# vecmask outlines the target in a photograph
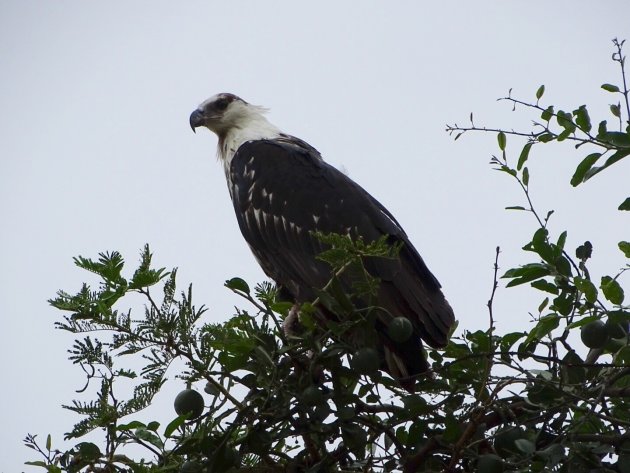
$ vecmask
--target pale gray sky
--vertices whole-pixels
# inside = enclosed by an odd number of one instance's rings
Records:
[[[344,2],[166,1],[109,2],[5,0],[0,1],[0,109],[0,259],[3,268],[0,302],[4,339],[0,347],[2,386],[0,390],[0,472],[21,471],[23,461],[35,458],[20,442],[27,432],[52,436],[56,447],[77,418],[60,408],[82,385],[82,373],[65,359],[70,337],[51,328],[61,314],[45,303],[59,289],[76,290],[87,275],[72,266],[73,255],[95,256],[100,251],[119,249],[134,265],[144,242],[149,242],[159,266],[178,266],[181,287],[193,281],[197,304],[209,305],[208,320],[224,320],[240,301],[221,286],[226,279],[238,275],[253,283],[264,278],[239,233],[220,166],[215,162],[215,137],[209,133],[192,134],[187,117],[199,102],[218,92],[229,91],[270,109],[270,121],[315,145],[329,162],[344,169],[394,213],[441,282],[463,328],[482,328],[487,321],[485,304],[490,293],[494,247],[501,245],[503,269],[527,260],[520,248],[534,229],[530,216],[506,212],[502,207],[523,203],[508,179],[490,171],[487,163],[497,144],[494,136],[466,136],[454,143],[444,131],[444,123],[464,123],[472,110],[478,124],[510,126],[527,123],[527,118],[494,101],[509,90],[528,100],[542,82],[548,86],[545,98],[571,110],[582,103],[593,104],[592,115],[605,114],[612,97],[599,89],[599,84],[618,80],[618,69],[610,60],[612,37],[630,38],[630,2],[611,0],[598,5],[587,0],[557,1]],[[543,208],[556,208],[552,231],[568,229],[571,248],[590,238],[595,248],[593,270],[613,272],[622,263],[613,246],[628,235],[628,218],[613,209],[628,195],[628,162],[575,190],[567,184],[578,157],[567,145],[532,154],[532,195]],[[500,331],[528,329],[528,315],[540,300],[529,291],[500,290],[495,307]],[[146,418],[171,419],[172,391],[160,396]]]

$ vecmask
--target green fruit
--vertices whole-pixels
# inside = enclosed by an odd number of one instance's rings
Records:
[[[584,345],[590,348],[602,348],[608,340],[609,336],[605,323],[600,320],[596,320],[581,327],[581,338]]]
[[[413,332],[413,326],[411,322],[408,318],[404,317],[395,317],[389,324],[387,328],[387,334],[391,340],[397,343],[402,343],[408,340],[412,336]]]
[[[301,398],[304,403],[310,406],[318,405],[323,402],[324,398],[323,392],[315,386],[311,385],[304,390],[301,394]]]
[[[494,447],[496,452],[503,457],[507,457],[518,452],[519,452],[515,444],[516,440],[525,438],[525,433],[518,427],[507,427],[497,431],[494,441]]]
[[[182,415],[188,414],[188,419],[191,420],[198,418],[203,413],[204,407],[204,401],[202,395],[196,391],[191,389],[187,389],[180,392],[175,399],[174,406],[176,413],[181,416]]]
[[[366,375],[375,373],[379,368],[381,363],[380,356],[377,350],[367,347],[363,347],[356,351],[350,362],[351,368],[353,368],[357,373]]]
[[[477,463],[477,473],[502,473],[504,468],[503,465],[503,460],[499,456],[492,454],[484,454],[479,457]]]

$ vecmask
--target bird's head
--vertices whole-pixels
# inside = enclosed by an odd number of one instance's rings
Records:
[[[270,139],[276,137],[280,134],[280,130],[272,124],[268,122],[264,115],[267,110],[263,107],[251,104],[231,93],[220,93],[201,103],[197,109],[191,113],[189,123],[194,132],[199,127],[205,127],[214,132],[218,137],[218,157],[228,163],[240,145],[246,141],[260,139]]]
[[[194,132],[199,127],[205,127],[217,134],[220,137],[224,136],[231,130],[235,128],[244,128],[251,122],[261,119],[265,109],[261,107],[250,104],[236,95],[229,93],[221,93],[212,97],[200,104],[198,108],[191,113],[190,118],[190,125]]]

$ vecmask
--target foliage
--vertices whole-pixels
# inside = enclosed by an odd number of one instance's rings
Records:
[[[297,316],[292,302],[283,300],[274,286],[264,282],[253,289],[239,277],[226,281],[226,287],[243,298],[246,306],[222,325],[205,321],[206,308],[192,305],[192,287],[178,294],[175,270],[154,269],[150,249],[145,246],[137,269],[127,279],[123,257],[116,252],[100,254],[97,260],[79,257],[74,263],[98,276],[99,287],[83,286],[75,295],[60,291],[50,304],[68,314],[56,327],[78,335],[68,358],[84,370],[87,382],[81,392],[95,391],[93,401],[76,400],[65,407],[82,417],[65,437],[76,444],[65,451],[55,450],[49,435],[43,447],[32,434],[25,439],[26,445],[38,452],[40,459],[27,463],[55,472],[187,472],[270,471],[305,472],[344,471],[560,471],[617,471],[630,454],[630,308],[625,302],[623,280],[630,265],[595,278],[587,267],[594,251],[589,241],[570,251],[567,232],[551,230],[551,212],[541,215],[531,201],[527,163],[536,145],[569,142],[597,149],[579,162],[570,183],[577,186],[630,154],[630,107],[621,42],[615,41],[615,60],[622,68],[621,86],[605,84],[603,89],[622,98],[610,111],[619,122],[619,130],[610,131],[604,119],[594,132],[586,105],[580,105],[570,113],[541,103],[545,87],[538,88],[534,104],[508,96],[503,99],[541,114],[530,132],[475,127],[448,127],[453,133],[497,132],[500,156],[492,159],[492,167],[509,176],[524,193],[525,206],[509,207],[533,214],[536,227],[523,249],[532,261],[502,274],[507,287],[529,285],[542,300],[534,311],[532,324],[517,332],[497,334],[492,300],[499,285],[497,248],[486,329],[454,335],[444,351],[429,351],[433,373],[421,379],[419,393],[408,393],[384,372],[370,368],[377,307],[357,310],[355,302],[372,294],[378,283],[363,269],[364,258],[389,258],[395,251],[383,240],[369,244],[338,235],[319,235],[329,248],[321,257],[332,266],[334,276],[313,302],[299,307],[299,322],[288,331],[280,319]],[[189,390],[204,383],[205,407],[201,416],[172,414],[169,424],[140,421],[141,412],[161,389],[175,360],[184,360],[185,370],[175,374]],[[146,304],[142,317],[120,308],[138,293]],[[526,139],[515,164],[508,156],[507,137]],[[79,440],[92,430],[103,433],[102,446]],[[340,323],[322,319],[317,309],[320,305],[339,316]],[[126,446],[142,446],[147,458],[129,458]],[[340,273],[352,272],[355,283],[350,289],[339,284]],[[630,258],[630,242],[620,241],[621,258]],[[135,388],[129,397],[119,395],[130,383]],[[195,409],[179,406],[180,413]],[[628,199],[619,209],[628,210]]]

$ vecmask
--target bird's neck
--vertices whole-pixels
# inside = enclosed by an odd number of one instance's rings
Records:
[[[234,126],[227,130],[224,134],[219,136],[218,149],[218,157],[223,162],[226,172],[228,172],[233,157],[238,149],[243,143],[254,140],[271,139],[277,138],[281,133],[280,129],[271,123],[261,114],[256,113],[251,115],[246,119],[241,121],[238,126]]]

